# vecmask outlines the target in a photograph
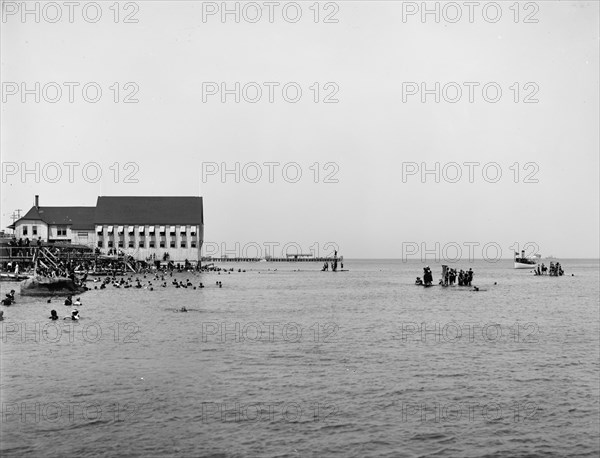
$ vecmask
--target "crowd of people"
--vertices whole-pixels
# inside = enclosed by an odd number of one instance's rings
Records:
[[[561,276],[565,274],[559,262],[553,263],[551,261],[549,267],[546,267],[544,263],[538,265],[534,271],[535,275],[544,275],[548,274],[550,276]]]
[[[137,261],[131,256],[125,254],[122,250],[108,249],[108,257],[102,257],[102,251],[97,248],[93,252],[74,249],[67,247],[48,246],[34,255],[33,250],[28,251],[30,244],[29,239],[14,239],[8,244],[15,247],[23,247],[8,252],[15,258],[4,261],[1,266],[3,272],[18,274],[33,274],[46,278],[70,278],[79,285],[76,274],[99,273],[124,275],[128,272],[144,273],[156,270],[179,271],[192,269],[198,271],[204,270],[199,263],[192,264],[187,258],[184,263],[175,263],[170,260],[170,256],[166,251],[162,257],[163,262],[157,260],[155,254],[143,261]],[[166,261],[166,268],[163,266]],[[38,244],[42,244],[40,239]]]
[[[471,267],[468,271],[462,270],[458,271],[455,269],[444,265],[442,268],[442,278],[440,279],[438,284],[442,286],[454,286],[458,279],[458,286],[472,286],[473,276],[475,275]],[[433,275],[429,266],[426,266],[423,270],[423,278],[417,276],[415,283],[416,285],[431,286],[433,285]]]
[[[152,278],[148,280],[148,275],[143,275],[143,280],[132,275],[127,277],[107,276],[103,279],[98,279],[92,280],[96,283],[100,283],[100,285],[95,285],[93,289],[105,289],[109,286],[116,288],[122,288],[126,289],[130,288],[154,290],[155,287],[167,288],[169,285],[176,288],[182,288],[199,289],[206,288],[202,281],[196,286],[188,277],[185,281],[174,278],[169,283],[165,276],[173,277],[173,270],[167,274],[166,272],[156,272]],[[223,271],[229,274],[235,270],[233,268],[228,270],[222,269],[217,269],[219,274]],[[216,281],[215,285],[222,289],[222,281]],[[238,268],[239,273],[246,271]]]
[[[472,283],[474,275],[472,268],[467,271],[461,270],[457,272],[457,269],[451,268],[447,268],[447,266],[443,266],[443,272],[439,284],[443,286],[453,286],[457,282],[458,286],[472,286]]]
[[[31,241],[27,236],[25,239],[21,238],[17,240],[14,236],[8,243],[9,250],[8,251],[10,257],[18,257],[29,256],[33,253],[31,248],[34,244],[39,247],[42,246],[42,240],[40,236],[36,241]]]
[[[206,288],[203,282],[194,282],[192,277],[204,272],[215,272],[219,275],[224,274],[230,274],[237,271],[233,268],[227,269],[211,266],[198,270],[191,268],[186,270],[180,264],[173,269],[165,268],[153,271],[151,275],[145,274],[134,274],[127,276],[108,275],[104,277],[99,277],[92,280],[87,278],[87,274],[77,281],[88,290],[94,289],[99,291],[108,287],[119,288],[134,288],[152,291],[156,288],[165,288],[169,287],[190,289],[194,290]],[[68,295],[64,301],[64,306],[78,307],[82,306],[81,298],[73,299],[73,295]],[[2,305],[11,305],[15,303],[15,290],[11,290],[2,301]],[[80,320],[79,309],[73,308],[70,315],[66,315],[61,319],[68,320]],[[186,273],[191,275],[191,279],[180,280],[173,278],[175,273]],[[56,310],[50,310],[49,320],[61,320]],[[223,282],[218,279],[215,283],[215,288],[223,288]],[[177,311],[188,312],[187,308],[183,306]],[[243,269],[236,269],[239,274],[247,271]],[[0,320],[3,320],[4,311],[0,311]],[[90,282],[96,283],[92,289]],[[53,301],[51,297],[46,303],[50,303]],[[168,282],[168,277],[173,279]]]

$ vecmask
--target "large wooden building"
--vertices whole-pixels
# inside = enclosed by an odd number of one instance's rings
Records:
[[[99,196],[95,207],[47,207],[39,205],[39,197],[35,196],[34,206],[21,218],[12,225],[16,238],[28,239],[33,243],[40,238],[43,242],[81,244],[100,249],[104,252],[113,249],[121,250],[137,259],[147,259],[153,256],[160,261],[167,252],[170,260],[179,262],[184,260],[199,261],[203,238],[203,197]]]

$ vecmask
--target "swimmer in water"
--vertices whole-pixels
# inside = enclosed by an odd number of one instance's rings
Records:
[[[72,304],[72,296],[69,295],[65,300],[64,303],[64,305],[69,306],[73,305]]]
[[[4,311],[0,310],[0,321],[3,321],[4,318],[3,317]]]
[[[78,299],[72,304],[76,306],[81,306],[82,304],[80,298],[76,298]]]
[[[188,311],[186,307],[184,305],[182,308],[181,306],[180,312],[186,312]]]
[[[72,311],[70,316],[65,316],[63,319],[79,320],[80,318],[78,315],[78,310],[74,309]]]
[[[54,320],[58,320],[59,318],[57,314],[56,310],[51,310],[51,316],[49,318],[54,321]]]

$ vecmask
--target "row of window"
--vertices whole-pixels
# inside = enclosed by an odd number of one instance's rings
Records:
[[[141,236],[147,235],[146,234],[145,228],[139,228],[138,234]],[[114,235],[115,231],[112,227],[108,227],[107,234]],[[167,232],[165,229],[158,231],[160,236],[166,236]],[[184,237],[187,233],[185,228],[180,229],[180,234]],[[118,235],[124,235],[126,231],[119,229],[116,231]],[[171,230],[168,232],[171,237],[176,235],[176,230]],[[134,235],[135,231],[131,228],[127,231],[129,235]],[[148,231],[149,235],[154,236],[156,231],[149,229]],[[102,236],[104,232],[103,230],[97,230],[97,235]],[[196,231],[192,230],[190,233],[191,236],[196,236]]]
[[[147,234],[143,231],[138,233],[140,236],[144,236]],[[191,237],[192,236],[196,236],[196,233],[197,232],[194,231],[190,232]],[[159,232],[160,237],[161,236],[166,236],[166,232]],[[169,232],[170,237],[171,236],[176,236],[176,232]],[[186,232],[180,232],[181,236],[187,236]],[[128,235],[134,235],[134,231],[130,231],[129,230]],[[98,237],[99,236],[103,236],[103,232],[97,232]],[[124,232],[118,232],[117,235],[122,236],[124,235]],[[148,235],[152,236],[156,236],[154,232],[153,232],[148,234]],[[114,232],[107,232],[108,235],[113,235],[114,237]]]
[[[67,226],[56,226],[56,237],[67,237]],[[31,236],[38,236],[38,225],[31,225]],[[22,236],[29,236],[29,226],[23,224],[22,229]],[[78,232],[78,237],[83,238],[88,236],[88,232]],[[145,236],[144,228],[140,228],[139,236]],[[186,237],[188,235],[184,229],[180,234],[182,237]],[[159,234],[162,237],[166,236],[166,231],[160,231]],[[196,231],[191,231],[190,234],[191,238],[196,236]],[[176,236],[176,231],[170,231],[169,234],[171,236]],[[129,229],[128,234],[130,235],[134,235],[134,231]],[[124,231],[119,231],[117,235],[124,235]],[[155,236],[153,230],[152,232],[148,231],[150,236]],[[103,232],[99,231],[96,235],[102,236]],[[113,235],[112,229],[108,234]],[[139,243],[143,246],[143,241]],[[134,242],[129,242],[130,245]],[[171,242],[172,245],[174,242]]]
[[[59,237],[63,236],[66,237],[67,235],[67,227],[65,226],[58,226],[56,229],[57,234],[55,234]],[[24,236],[28,236],[29,234],[29,226],[23,224],[22,229],[22,235]],[[36,225],[32,225],[31,228],[31,235],[34,236],[38,236],[38,226]]]
[[[23,226],[22,227],[22,235],[24,236],[28,236],[28,227],[29,226],[25,225]],[[36,225],[32,225],[32,236],[37,236],[38,234],[37,227]]]
[[[185,241],[180,242],[180,248],[197,248],[197,241],[191,241],[189,247]],[[135,248],[135,244],[134,241],[128,241],[128,248]],[[138,245],[139,248],[147,248],[144,241],[140,241]],[[155,248],[156,246],[155,241],[150,241],[148,248]],[[114,248],[114,244],[113,241],[108,241],[107,246],[109,248]],[[166,245],[164,241],[159,242],[159,248],[166,248]],[[118,248],[124,248],[124,242],[119,240],[118,244]],[[99,240],[97,245],[99,248],[103,248],[103,242]],[[170,248],[176,248],[176,244],[173,240],[170,244]]]
[[[153,234],[148,235],[142,234],[140,234],[139,237],[143,241],[144,237],[148,237],[150,240],[159,238],[159,237],[163,238],[167,237],[163,234],[158,237]],[[106,238],[106,240],[114,239],[117,238],[113,235],[109,234]],[[182,233],[180,236],[181,239],[186,239],[187,235],[187,234]],[[103,234],[98,234],[98,240],[102,240],[103,238]],[[130,234],[128,238],[128,239],[132,240],[134,238],[133,234]],[[193,233],[189,236],[191,237],[195,237],[197,233]],[[123,239],[124,235],[123,234],[119,234],[119,238]],[[175,235],[173,235],[169,238],[174,239]]]

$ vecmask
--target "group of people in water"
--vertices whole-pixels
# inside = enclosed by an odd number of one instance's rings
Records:
[[[444,265],[442,268],[442,277],[439,281],[439,286],[454,286],[458,279],[458,286],[472,286],[472,283],[474,275],[472,268],[467,271],[461,269],[458,273],[457,270]],[[431,286],[433,285],[433,275],[429,266],[426,266],[423,270],[423,278],[417,276],[415,283],[416,285]]]
[[[77,306],[82,305],[81,300],[82,299],[78,298],[74,301],[71,295],[68,295],[64,302],[64,305],[69,306],[73,305]],[[49,298],[48,303],[52,302],[51,301]]]
[[[63,320],[69,319],[73,321],[76,321],[80,319],[79,315],[79,311],[76,309],[71,310],[71,315],[63,316]],[[56,311],[57,310],[51,310],[49,319],[54,321],[60,319]]]
[[[538,264],[536,269],[534,271],[534,275],[544,275],[548,274],[550,276],[563,276],[564,272],[559,262],[553,263],[551,261],[549,267],[545,267],[544,263]]]
[[[472,286],[473,276],[475,275],[471,267],[468,271],[460,270],[457,274],[457,269],[449,268],[444,268],[443,270],[442,277],[439,282],[440,285],[445,286],[453,286],[458,279],[458,286]]]
[[[9,306],[15,303],[15,291],[13,288],[10,292],[5,295],[6,297],[1,301],[2,305]]]
[[[431,286],[433,283],[433,275],[429,266],[426,266],[423,270],[423,280],[419,277],[416,278],[415,284],[418,285]]]
[[[474,275],[472,268],[468,270],[459,270],[443,265],[442,268],[442,275],[438,284],[441,286],[453,286],[457,282],[458,286],[472,286],[472,283]],[[563,268],[559,262],[550,262],[549,268],[542,264],[538,264],[534,271],[534,275],[564,276]],[[429,286],[433,286],[433,276],[430,268],[427,265],[423,270],[423,278],[417,276],[415,283],[416,285]],[[474,290],[480,291],[478,287],[473,286]]]
[[[152,279],[148,279],[147,275],[143,275],[143,282],[139,277],[135,278],[133,276],[117,278],[117,276],[107,276],[103,279],[95,279],[94,282],[100,282],[100,286],[94,286],[94,289],[105,289],[109,286],[113,286],[115,288],[122,288],[126,289],[130,288],[145,289],[153,291],[155,286],[158,287],[166,288],[170,285],[165,278],[165,275],[156,273]],[[174,278],[170,283],[174,288],[189,288],[195,290],[205,288],[205,286],[202,281],[196,286],[189,278],[184,281],[182,280],[178,280]],[[215,286],[222,288],[222,281],[217,281]],[[152,281],[157,281],[161,283],[155,285]],[[238,268],[238,272],[244,272],[246,271]],[[232,268],[228,273],[233,272]],[[174,273],[170,273],[171,278]]]
[[[333,261],[329,262],[325,261],[321,271],[329,271],[331,268],[331,271],[336,271],[337,269],[337,261]],[[343,269],[343,263],[340,263],[340,268]]]
[[[325,261],[321,271],[329,271],[331,267],[331,271],[337,271],[338,263],[337,250],[335,250],[334,253],[334,257],[333,261]],[[340,268],[343,269],[343,262],[340,262]]]
[[[77,298],[74,302],[72,295],[68,295],[64,302],[64,306],[82,306],[81,298]],[[74,308],[71,312],[71,314],[63,317],[64,320],[69,319],[75,321],[80,320],[78,309]],[[57,314],[56,310],[51,310],[49,319],[53,320],[58,320],[59,318],[58,314]],[[51,303],[51,299],[47,299],[47,303]]]

